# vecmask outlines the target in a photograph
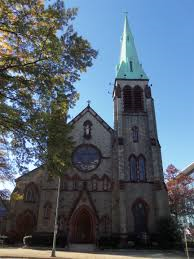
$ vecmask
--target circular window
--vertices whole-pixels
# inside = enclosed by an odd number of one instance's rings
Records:
[[[87,172],[91,171],[95,169],[99,166],[101,158],[101,156],[100,152],[97,147],[96,147],[92,145],[79,145],[74,151],[72,155],[72,160],[73,166],[75,166],[78,170],[82,171]]]

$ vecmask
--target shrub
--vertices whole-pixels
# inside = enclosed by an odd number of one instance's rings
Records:
[[[41,232],[34,232],[31,237],[25,238],[25,244],[28,246],[43,246],[48,247],[52,246],[53,242],[53,233]],[[67,243],[67,239],[65,234],[63,233],[58,233],[57,235],[56,242],[56,246],[61,247],[65,247]]]
[[[177,243],[182,243],[181,225],[180,225],[171,217],[167,218],[162,218],[158,221],[157,226],[157,231],[156,240],[154,241],[158,242],[159,246],[162,248],[171,248],[175,247]]]
[[[98,243],[99,248],[103,248],[101,249],[108,248],[118,248],[118,247],[120,243],[120,238],[116,236],[103,236],[99,238]]]

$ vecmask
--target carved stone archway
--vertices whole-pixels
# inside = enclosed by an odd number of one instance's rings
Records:
[[[71,243],[94,243],[96,238],[96,219],[95,214],[92,209],[89,206],[83,205],[82,206],[77,209],[76,209],[71,218],[69,224],[69,239]]]
[[[36,219],[32,211],[30,210],[26,210],[21,214],[17,216],[16,221],[16,230],[19,236],[19,237],[23,238],[23,236],[32,234],[34,231],[36,227]]]

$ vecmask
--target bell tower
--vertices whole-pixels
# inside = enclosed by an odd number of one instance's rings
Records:
[[[167,194],[163,178],[163,172],[160,145],[158,139],[155,114],[154,105],[154,101],[151,94],[151,90],[148,77],[144,71],[138,57],[133,38],[128,22],[127,15],[124,22],[124,27],[121,46],[120,60],[116,70],[116,76],[113,94],[114,108],[114,128],[116,133],[117,173],[118,185],[120,186],[118,191],[119,195],[119,210],[118,215],[120,223],[120,233],[123,235],[130,232],[137,232],[154,231],[157,220],[161,217],[168,215],[168,203]],[[136,222],[137,216],[134,216],[134,209],[139,208],[138,201],[144,208],[144,214],[147,214],[146,219],[140,219],[141,222],[145,222],[139,230],[140,223]]]

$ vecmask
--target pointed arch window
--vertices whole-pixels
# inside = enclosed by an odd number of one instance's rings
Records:
[[[137,111],[142,111],[144,110],[143,97],[143,91],[141,87],[137,86],[136,85],[133,91],[134,101],[134,110]]]
[[[52,208],[52,206],[50,202],[46,202],[44,206],[44,211],[43,215],[44,219],[50,220],[51,216]]]
[[[90,120],[86,120],[83,124],[84,128],[84,135],[83,135],[85,139],[90,139],[91,137],[92,123]]]
[[[111,224],[109,223],[111,223],[110,219],[108,215],[103,215],[105,216],[102,216],[100,224],[101,226],[101,232],[104,234],[108,234],[110,232]]]
[[[78,190],[78,179],[76,177],[73,181],[73,190]]]
[[[146,171],[145,162],[145,158],[141,155],[140,154],[138,161],[139,175],[139,181],[146,181]]]
[[[95,191],[97,190],[97,180],[98,179],[94,178],[92,180],[92,190]]]
[[[33,183],[32,183],[28,185],[25,190],[24,196],[24,200],[27,202],[34,202],[38,201],[38,191],[36,185]]]
[[[133,154],[129,159],[129,163],[130,175],[130,179],[131,181],[135,181],[136,182],[138,180],[137,175],[137,161],[135,156]]]
[[[103,187],[104,191],[108,191],[108,186],[109,188],[108,184],[109,186],[107,177],[104,177],[103,183]]]
[[[139,140],[139,130],[137,126],[133,126],[135,127],[132,127],[132,136],[133,142],[138,142]]]
[[[32,188],[28,188],[30,189],[27,189],[26,193],[25,200],[28,201],[34,202],[35,200],[34,192]]]
[[[61,180],[61,190],[68,190],[68,181],[67,177],[62,177]]]
[[[132,90],[130,86],[125,86],[123,90],[123,100],[124,112],[129,112],[131,111],[133,107],[132,98]]]

